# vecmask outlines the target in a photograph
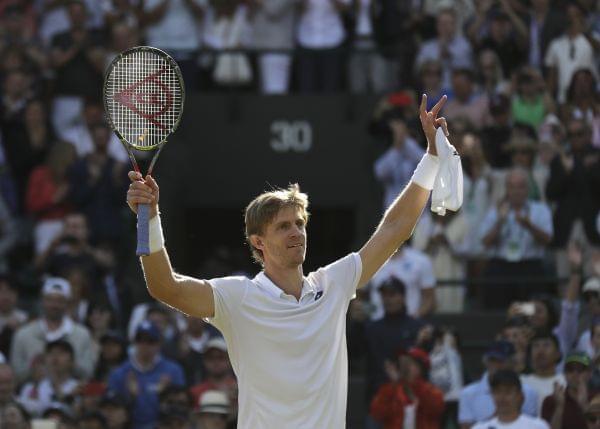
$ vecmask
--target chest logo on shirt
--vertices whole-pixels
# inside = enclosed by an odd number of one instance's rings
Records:
[[[323,291],[318,291],[315,295],[315,296],[314,300],[316,301],[322,297],[323,293]]]

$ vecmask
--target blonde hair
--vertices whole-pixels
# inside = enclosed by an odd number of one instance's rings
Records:
[[[250,202],[245,210],[245,232],[246,240],[251,249],[254,260],[262,265],[264,261],[262,251],[254,247],[249,239],[253,235],[260,235],[264,234],[266,228],[274,219],[281,209],[289,207],[293,207],[298,208],[301,212],[305,222],[307,223],[309,218],[308,205],[308,196],[300,191],[300,186],[297,183],[289,185],[287,189],[276,189],[263,193]]]

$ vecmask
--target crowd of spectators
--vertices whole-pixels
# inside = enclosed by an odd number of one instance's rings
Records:
[[[188,91],[253,91],[263,94],[352,92],[384,94],[368,125],[372,136],[388,144],[374,166],[374,177],[382,183],[385,209],[408,181],[425,148],[416,116],[419,94],[428,94],[428,109],[446,93],[449,99],[442,113],[450,124],[451,140],[463,159],[465,186],[463,209],[440,218],[424,212],[410,243],[406,243],[349,306],[348,343],[352,375],[364,373],[366,384],[367,428],[441,429],[476,427],[495,416],[492,426],[516,421],[514,428],[597,429],[600,422],[600,92],[600,3],[587,0],[0,0],[0,352],[0,428],[27,428],[32,420],[54,420],[59,428],[173,428],[220,429],[235,427],[237,388],[223,339],[206,321],[186,317],[156,303],[139,303],[129,295],[123,255],[131,254],[133,219],[124,204],[127,155],[105,122],[100,94],[103,72],[115,53],[143,43],[167,50],[180,65]],[[486,372],[481,377],[462,368],[460,333],[431,323],[434,313],[460,313],[476,305],[507,313],[502,329],[491,336],[482,361]],[[226,275],[241,269],[224,258],[206,263],[206,277]]]

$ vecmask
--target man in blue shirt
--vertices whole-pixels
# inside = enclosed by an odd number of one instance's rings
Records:
[[[160,355],[161,337],[159,329],[149,321],[144,321],[138,327],[134,341],[135,348],[128,361],[113,371],[110,376],[108,386],[109,390],[127,399],[132,413],[132,429],[154,429],[158,420],[159,408],[159,394],[170,384],[181,386],[185,384],[182,368],[176,363]]]
[[[486,368],[486,372],[481,379],[463,388],[460,394],[459,401],[459,422],[462,429],[469,429],[476,423],[490,419],[495,413],[495,407],[490,386],[489,380],[496,371],[511,369],[514,364],[514,357],[515,351],[514,346],[510,342],[502,340],[492,343],[484,355],[483,360]],[[523,383],[522,388],[524,396],[524,401],[522,407],[522,413],[536,417],[538,412],[537,394],[534,390]]]

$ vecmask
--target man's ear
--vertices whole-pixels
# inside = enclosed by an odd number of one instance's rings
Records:
[[[264,244],[260,236],[256,234],[252,234],[251,236],[250,234],[250,241],[253,247],[260,250],[263,250]]]

